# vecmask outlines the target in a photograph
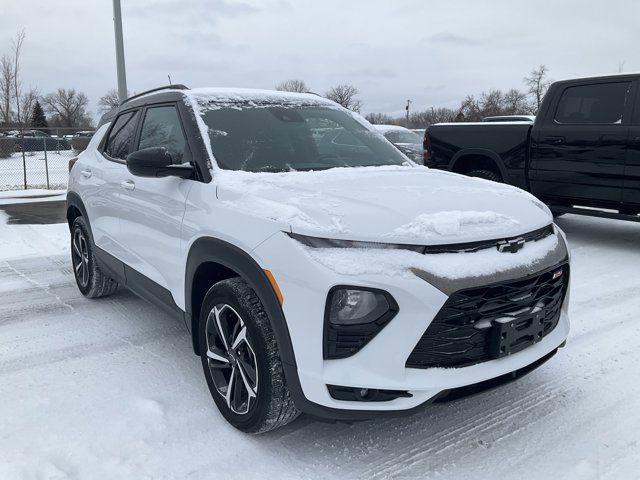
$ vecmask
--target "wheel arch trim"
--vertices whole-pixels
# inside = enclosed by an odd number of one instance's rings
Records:
[[[71,228],[70,215],[69,215],[71,207],[78,209],[84,218],[90,235],[92,239],[93,237],[90,221],[89,220],[86,209],[82,200],[76,192],[71,191],[67,193],[66,202],[66,210],[65,214],[70,228]]]
[[[455,153],[449,163],[448,170],[450,171],[454,171],[456,164],[463,158],[467,156],[480,156],[485,157],[494,163],[501,175],[504,182],[509,183],[509,175],[500,156],[492,150],[480,148],[465,148],[467,149],[462,149]]]
[[[189,250],[185,274],[185,300],[186,322],[191,334],[194,352],[198,353],[198,328],[199,319],[193,313],[192,296],[196,272],[200,266],[206,263],[215,263],[232,270],[242,277],[257,294],[265,309],[276,337],[282,362],[295,368],[296,363],[288,327],[279,301],[265,272],[250,254],[230,243],[213,237],[201,237],[194,241]]]

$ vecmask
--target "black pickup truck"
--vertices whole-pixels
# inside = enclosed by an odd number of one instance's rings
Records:
[[[511,184],[529,191],[547,204],[555,214],[572,213],[640,221],[640,96],[640,74],[619,74],[615,75],[554,82],[546,94],[534,122],[491,122],[434,124],[426,130],[424,140],[424,158],[427,166]]]

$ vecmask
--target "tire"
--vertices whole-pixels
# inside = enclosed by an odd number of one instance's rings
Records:
[[[92,241],[85,221],[83,217],[79,216],[73,222],[71,230],[71,255],[73,271],[77,286],[82,294],[88,298],[95,298],[107,296],[115,292],[118,286],[117,282],[104,274],[101,270],[95,259]]]
[[[267,315],[262,304],[256,294],[243,279],[237,277],[219,282],[212,286],[205,296],[199,320],[199,335],[201,359],[205,376],[213,399],[224,418],[234,427],[246,433],[262,433],[284,426],[297,418],[299,412],[295,407],[286,384],[277,343]],[[227,348],[230,344],[236,344],[236,348]],[[236,388],[228,388],[235,384]]]
[[[502,183],[502,178],[500,174],[491,170],[474,170],[466,173],[467,176],[481,178],[495,182]]]

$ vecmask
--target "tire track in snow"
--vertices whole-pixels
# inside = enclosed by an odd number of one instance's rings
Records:
[[[41,321],[51,315],[52,319],[62,311],[66,310],[85,321],[91,323],[102,336],[112,339],[106,341],[77,344],[47,352],[40,352],[35,358],[31,353],[0,362],[0,372],[20,371],[36,367],[46,363],[55,363],[68,359],[111,352],[127,346],[141,350],[163,362],[168,362],[165,358],[145,348],[145,344],[150,344],[164,338],[184,336],[181,323],[170,321],[169,332],[166,328],[161,331],[151,332],[145,329],[132,335],[122,335],[115,333],[96,320],[93,315],[81,315],[86,309],[93,310],[107,303],[120,317],[130,320],[135,317],[123,303],[115,297],[96,300],[84,300],[77,291],[69,298],[62,298],[56,291],[68,288],[72,293],[75,286],[73,276],[63,271],[68,265],[62,256],[50,258],[43,257],[36,260],[32,258],[22,259],[12,262],[2,261],[9,273],[25,281],[32,288],[10,290],[5,293],[7,298],[16,299],[0,308],[0,326],[15,323],[22,323],[26,319],[36,318]],[[128,292],[124,300],[140,305],[145,309],[149,309],[149,314],[166,316],[150,304],[139,299]],[[41,281],[39,276],[49,276],[52,272],[57,273],[62,280],[52,284]],[[46,297],[37,296],[43,292]]]

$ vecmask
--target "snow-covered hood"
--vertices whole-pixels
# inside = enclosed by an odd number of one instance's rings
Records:
[[[241,213],[268,219],[278,223],[281,229],[305,235],[329,238],[396,243],[429,245],[467,242],[515,236],[549,225],[552,220],[549,210],[531,195],[515,187],[416,166],[389,166],[383,167],[340,168],[316,172],[260,173],[221,171],[215,172],[218,199]]]

